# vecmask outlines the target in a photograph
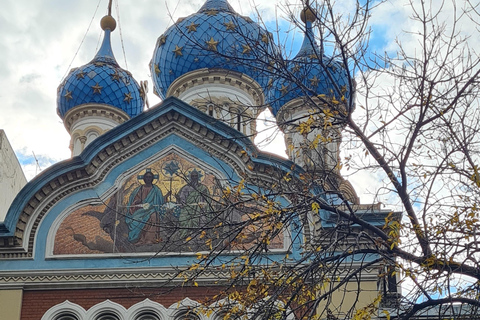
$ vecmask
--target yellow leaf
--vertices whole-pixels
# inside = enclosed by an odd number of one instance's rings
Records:
[[[389,312],[387,310],[383,310],[383,312],[385,315],[387,320],[390,320],[391,317]]]

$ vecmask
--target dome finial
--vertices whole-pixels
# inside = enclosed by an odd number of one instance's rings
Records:
[[[307,0],[305,4],[305,8],[302,11],[300,15],[301,20],[305,23],[308,21],[310,22],[314,22],[316,19],[316,15],[314,11],[311,7],[309,3],[309,0]]]
[[[118,64],[115,59],[111,45],[110,34],[114,31],[116,27],[116,23],[115,19],[111,15],[111,10],[112,0],[110,0],[108,7],[108,14],[102,18],[100,23],[101,27],[105,32],[103,41],[101,46],[94,59],[94,61],[111,63],[115,65],[119,65]]]
[[[310,6],[309,0],[307,0],[305,4],[305,8],[301,13],[301,18],[305,25],[305,35],[304,40],[300,49],[296,57],[302,56],[315,55],[319,54],[323,54],[322,46],[318,47],[316,43],[313,28],[313,23],[316,19],[316,14],[314,10]]]
[[[114,18],[113,18],[111,14],[112,0],[110,0],[108,6],[107,10],[108,14],[102,18],[100,24],[101,24],[101,28],[105,31],[106,30],[114,31],[116,27],[116,22]]]

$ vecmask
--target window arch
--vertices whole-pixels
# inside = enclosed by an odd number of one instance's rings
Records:
[[[155,313],[150,311],[143,311],[145,312],[141,312],[134,320],[161,320],[159,316]]]
[[[80,306],[67,300],[62,303],[56,305],[50,308],[43,316],[40,320],[84,320],[85,310]]]
[[[174,316],[174,320],[200,320],[200,317],[192,310],[182,310],[182,311],[178,313]]]
[[[92,307],[87,311],[85,319],[88,320],[125,320],[129,319],[125,316],[127,311],[123,306],[115,302],[109,301],[111,300],[107,300],[98,304],[97,304]]]
[[[76,315],[70,312],[62,312],[62,313],[58,315],[53,319],[56,320],[80,320]]]
[[[103,312],[94,319],[96,320],[120,320],[119,316],[116,314],[112,312],[106,311],[108,312]]]

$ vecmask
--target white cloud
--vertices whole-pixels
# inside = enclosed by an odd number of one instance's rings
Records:
[[[13,147],[21,157],[37,154],[37,158],[47,158],[55,161],[70,158],[69,136],[56,113],[56,94],[58,85],[71,68],[85,64],[92,59],[101,40],[102,31],[99,26],[100,19],[106,12],[106,2],[101,2],[83,44],[81,43],[97,7],[97,2],[53,0],[49,1],[8,1],[3,4],[0,13],[0,88],[1,107],[0,128],[4,129]],[[197,11],[204,0],[186,1],[169,0],[165,2],[148,0],[134,2],[123,2],[119,4],[120,20],[114,5],[113,14],[119,20],[129,69],[137,80],[150,80],[149,64],[157,38],[180,17],[187,16]],[[286,17],[285,8],[294,8],[295,14],[299,12],[299,2],[291,3],[284,1],[256,1],[230,0],[231,4],[236,11],[244,15],[255,15],[256,11],[260,12],[262,20],[270,24],[279,16]],[[120,28],[116,29],[111,38],[118,63],[125,67],[125,60],[120,40]],[[402,7],[396,3],[388,5],[379,19],[373,20],[380,25],[384,21],[391,21],[390,16],[399,14],[394,10]],[[284,150],[283,138],[278,136],[278,144],[270,144],[270,151]],[[150,104],[158,103],[159,99],[151,93],[152,80],[150,84]],[[36,172],[26,165],[27,177],[31,179]],[[344,1],[346,8],[349,1]],[[357,179],[352,177],[354,184]]]

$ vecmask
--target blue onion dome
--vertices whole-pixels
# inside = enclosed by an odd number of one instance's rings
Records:
[[[271,35],[248,17],[237,14],[226,0],[207,0],[197,13],[180,19],[163,34],[158,39],[150,66],[154,84],[154,90],[161,98],[165,98],[168,88],[175,80],[192,71],[208,68],[221,69],[245,74],[254,79],[262,88],[266,88],[271,77],[273,56],[277,51]]]
[[[347,71],[340,62],[331,57],[325,55],[322,47],[317,45],[312,28],[312,24],[316,18],[314,13],[309,9],[305,9],[302,13],[301,17],[306,26],[306,33],[300,50],[296,56],[291,60],[286,62],[286,72],[284,72],[274,81],[270,92],[271,110],[274,116],[279,112],[280,108],[290,101],[300,97],[311,97],[318,96],[328,99],[334,99],[343,103],[347,103],[351,94],[348,83],[349,79]]]
[[[57,105],[57,112],[63,120],[68,111],[78,106],[91,103],[112,106],[119,109],[127,114],[131,118],[141,113],[143,109],[143,95],[138,84],[129,72],[121,68],[116,61],[111,47],[110,36],[111,32],[115,29],[116,23],[112,16],[105,16],[101,22],[102,29],[105,31],[103,42],[94,59],[87,64],[78,68],[73,68],[58,88]]]

